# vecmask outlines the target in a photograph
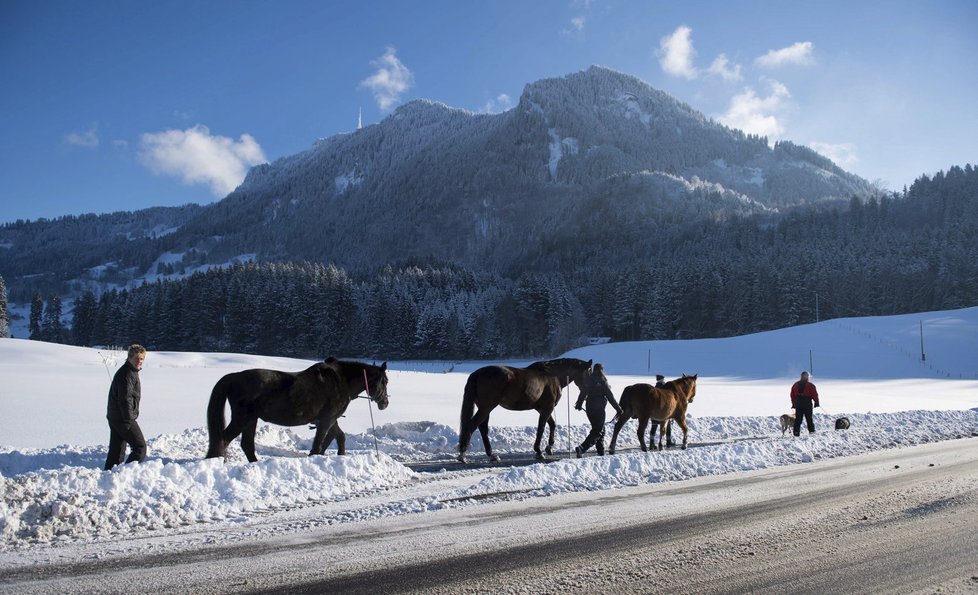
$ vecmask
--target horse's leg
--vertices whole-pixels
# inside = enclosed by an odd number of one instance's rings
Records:
[[[612,437],[610,442],[610,446],[608,450],[608,455],[615,455],[616,443],[620,431],[627,422],[629,417],[625,415],[619,415],[614,428]]]
[[[548,455],[553,455],[553,447],[555,443],[555,429],[556,423],[554,418],[552,414],[548,418],[547,423],[549,427],[549,437],[548,444],[544,452]]]
[[[241,407],[232,407],[231,412],[230,421],[222,433],[222,437],[221,452],[223,453],[228,445],[236,438],[240,435],[247,423],[247,415]]]
[[[249,420],[241,431],[241,447],[249,461],[250,462],[257,462],[257,457],[255,453],[255,437],[258,420],[257,415]]]
[[[488,417],[478,425],[487,455],[490,461],[497,462],[501,460],[500,457],[492,452],[491,445],[489,439],[489,430]]]
[[[316,430],[310,451],[309,456],[318,455],[323,455],[331,439],[326,441],[327,435],[332,436],[332,432],[335,425],[335,420],[326,418],[320,418],[317,423]]]
[[[645,441],[644,435],[650,419],[644,416],[640,416],[638,420],[638,436],[642,452],[647,452],[648,450]],[[651,444],[651,437],[650,442]]]
[[[335,422],[330,432],[330,433],[337,443],[337,455],[346,455],[345,446],[345,434],[339,426]],[[324,445],[324,449],[328,446],[328,442]]]
[[[685,419],[685,415],[681,418],[677,419],[677,422],[683,432],[683,437],[682,448],[684,451],[687,447],[687,440],[688,428]]]
[[[540,414],[534,447],[536,459],[541,460],[546,460],[546,458],[541,450],[540,444],[541,445],[544,428],[551,416],[548,414]]]
[[[500,459],[492,454],[491,446],[489,442],[488,433],[488,421],[490,412],[495,407],[488,407],[484,409],[480,407],[473,416],[465,425],[459,439],[459,453],[457,460],[465,464],[465,453],[468,449],[473,434],[477,427],[480,431],[486,452],[491,460],[497,461]]]

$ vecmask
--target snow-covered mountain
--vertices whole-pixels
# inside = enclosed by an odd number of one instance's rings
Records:
[[[251,251],[267,256],[327,260],[355,270],[383,263],[422,259],[484,266],[488,260],[503,271],[557,250],[599,211],[611,230],[623,214],[630,224],[652,230],[664,216],[771,213],[780,207],[869,194],[871,185],[808,149],[785,142],[769,148],[767,139],[750,136],[719,124],[634,77],[596,66],[586,71],[527,85],[516,108],[498,115],[475,114],[429,101],[408,102],[375,126],[320,141],[308,151],[254,168],[240,188],[202,219],[201,235],[226,229],[229,218],[248,221],[231,232],[234,237],[260,238],[261,246]]]
[[[627,223],[635,236],[647,235],[665,219],[727,217],[737,214],[770,213],[787,206],[867,194],[871,185],[808,149],[784,141],[771,148],[766,140],[727,128],[634,77],[598,66],[585,71],[528,84],[516,108],[500,114],[477,114],[422,99],[403,105],[377,125],[319,140],[309,150],[254,168],[241,186],[217,204],[190,210],[183,208],[12,224],[0,229],[0,270],[12,292],[24,291],[19,278],[83,279],[106,269],[122,281],[167,271],[188,271],[205,264],[241,259],[331,262],[352,272],[375,270],[389,263],[449,262],[477,269],[491,268],[511,273],[531,261],[551,266],[576,261],[574,240],[582,226],[612,231]],[[115,224],[122,216],[125,233]]]

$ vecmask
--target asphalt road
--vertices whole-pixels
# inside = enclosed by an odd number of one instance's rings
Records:
[[[128,592],[138,585],[139,591],[214,593],[249,592],[314,593],[622,593],[645,592],[686,593],[978,593],[978,439],[963,439],[794,466],[618,490],[527,499],[500,494],[500,501],[398,517],[269,535],[241,535],[237,542],[170,551],[165,547],[157,554],[0,569],[0,590],[7,592]]]

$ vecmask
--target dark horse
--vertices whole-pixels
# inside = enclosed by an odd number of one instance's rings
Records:
[[[688,376],[684,374],[682,377],[668,382],[662,387],[657,388],[643,383],[628,386],[624,389],[619,403],[623,410],[622,414],[618,416],[614,429],[609,450],[609,454],[614,454],[617,437],[623,426],[631,419],[638,419],[638,435],[641,448],[643,452],[647,451],[644,436],[650,418],[659,421],[662,428],[670,420],[676,420],[683,433],[682,449],[687,449],[687,435],[686,412],[688,404],[692,402],[695,396],[697,375]],[[662,450],[664,432],[660,432],[658,450]],[[651,447],[655,449],[654,443]]]
[[[310,455],[321,453],[324,439],[328,434],[335,435],[333,428],[352,400],[365,389],[365,376],[369,385],[368,395],[383,411],[388,405],[386,362],[379,367],[358,362],[330,359],[325,362],[315,364],[305,370],[295,373],[264,369],[252,369],[225,375],[216,384],[211,395],[207,411],[209,438],[208,458],[224,456],[227,445],[241,433],[241,446],[250,462],[256,461],[254,438],[258,420],[285,426],[295,426],[315,422],[317,427]],[[231,422],[225,427],[225,402],[230,405]]]
[[[550,433],[546,454],[551,454],[554,441],[555,422],[552,413],[561,396],[562,390],[573,380],[581,389],[584,385],[593,362],[570,358],[564,358],[533,363],[525,368],[496,365],[482,367],[470,374],[465,386],[461,411],[458,460],[464,464],[466,452],[470,444],[472,433],[479,428],[488,457],[495,462],[500,458],[493,453],[489,439],[489,415],[496,406],[518,411],[534,409],[540,413],[534,449],[537,459],[545,459],[540,447],[545,423],[549,425]]]

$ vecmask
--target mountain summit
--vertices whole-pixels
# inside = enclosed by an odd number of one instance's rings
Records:
[[[579,221],[599,212],[617,219],[624,210],[631,225],[655,225],[661,215],[690,212],[725,216],[767,212],[788,206],[870,192],[870,185],[811,150],[784,141],[770,148],[766,139],[728,128],[634,77],[596,66],[579,73],[527,84],[516,108],[500,114],[475,114],[426,100],[408,102],[376,125],[321,140],[308,150],[253,169],[243,184],[193,226],[202,237],[219,235],[239,253],[255,253],[264,258],[330,261],[354,270],[419,259],[510,268],[537,257],[557,237],[573,236]]]
[[[870,194],[871,185],[809,149],[781,141],[772,148],[765,139],[725,127],[633,76],[594,66],[584,71],[527,84],[516,107],[500,114],[477,114],[423,99],[405,103],[377,124],[317,141],[310,149],[252,169],[237,190],[215,204],[32,223],[0,229],[0,267],[19,296],[45,279],[44,292],[59,291],[66,280],[107,279],[124,286],[129,280],[194,270],[204,265],[244,260],[332,263],[355,275],[374,272],[388,265],[454,265],[514,277],[527,270],[573,270],[583,266],[618,265],[647,258],[666,226],[676,238],[684,227],[746,215],[771,214],[799,205]],[[54,235],[60,244],[44,241]]]

